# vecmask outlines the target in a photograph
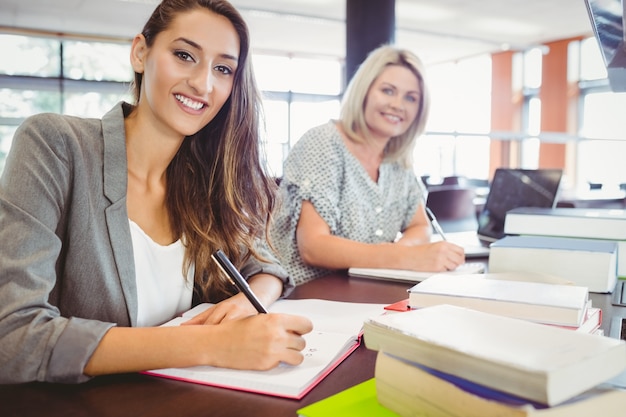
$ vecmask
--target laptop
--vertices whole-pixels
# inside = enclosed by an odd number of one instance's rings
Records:
[[[543,207],[550,208],[556,206],[562,175],[562,169],[524,169],[498,168],[495,172],[485,204],[478,217],[478,231],[446,233],[446,239],[464,248],[466,258],[488,257],[489,253],[489,244],[504,237],[504,224],[506,213],[513,208],[524,207]]]

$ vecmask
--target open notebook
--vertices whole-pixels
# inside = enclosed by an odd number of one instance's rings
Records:
[[[147,371],[146,374],[200,384],[295,399],[299,399],[303,397],[360,345],[363,324],[365,320],[384,313],[385,304],[354,303],[314,299],[295,300],[285,299],[276,301],[268,309],[270,313],[285,313],[306,316],[313,322],[314,330],[304,336],[306,343],[304,362],[297,366],[293,366],[282,364],[275,368],[267,371],[251,371],[230,369],[207,366],[197,366],[185,368],[172,368]],[[176,326],[205,310],[211,304],[201,304],[163,325]]]
[[[562,177],[562,169],[524,169],[498,168],[495,172],[485,204],[478,217],[478,231],[473,231],[446,233],[446,239],[463,247],[467,258],[487,257],[489,253],[489,245],[505,236],[504,227],[506,212],[514,208],[523,207],[555,207]],[[439,235],[434,235],[433,240],[441,239]]]
[[[436,274],[435,272],[421,272],[408,270],[375,268],[349,268],[348,273],[351,277],[370,279],[377,279],[413,283],[420,282],[427,278]],[[446,272],[449,273],[454,273],[467,274],[480,273],[484,272],[485,264],[481,262],[469,262],[459,266],[456,270]]]

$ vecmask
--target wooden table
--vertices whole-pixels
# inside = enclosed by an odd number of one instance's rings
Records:
[[[266,417],[296,416],[296,410],[372,377],[374,373],[375,352],[369,350],[361,346],[314,389],[300,401],[235,391],[137,374],[126,374],[98,377],[84,384],[68,385],[41,383],[32,383],[20,385],[0,385],[0,417],[22,417],[35,416],[58,417],[87,416],[91,417],[106,416],[162,416],[173,417],[196,416],[251,416]],[[289,298],[316,298],[347,301],[382,303],[392,303],[406,296],[407,284],[402,284],[351,279],[340,273],[298,287]]]
[[[298,409],[373,377],[376,353],[361,346],[300,401],[261,395],[188,383],[138,374],[127,374],[98,377],[84,384],[68,385],[41,383],[32,383],[20,385],[0,385],[0,417],[26,417],[31,416],[60,417],[87,416],[91,417],[110,416],[156,417],[213,416],[295,417]],[[289,298],[315,298],[344,301],[380,303],[391,303],[407,297],[406,290],[412,285],[391,282],[350,278],[344,274],[333,274],[298,287]],[[604,328],[608,335],[611,314],[626,316],[626,308],[611,306],[609,295],[592,294],[594,305],[604,309]]]

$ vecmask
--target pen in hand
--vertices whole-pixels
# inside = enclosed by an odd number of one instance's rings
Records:
[[[447,239],[442,229],[432,211],[426,206],[425,205],[425,210],[435,231],[441,236],[442,240],[446,241]]]
[[[245,279],[221,250],[218,249],[211,255],[212,259],[216,262],[222,271],[226,274],[229,279],[248,299],[259,313],[267,313],[267,310],[253,292]]]

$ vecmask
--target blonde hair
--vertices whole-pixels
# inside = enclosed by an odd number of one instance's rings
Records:
[[[420,92],[419,108],[418,113],[405,133],[391,138],[385,149],[385,161],[398,161],[405,167],[410,167],[412,163],[412,153],[416,140],[424,131],[430,107],[430,96],[425,82],[424,67],[420,59],[412,52],[387,45],[384,45],[372,51],[358,69],[349,84],[343,97],[339,122],[343,130],[350,139],[360,143],[369,140],[369,130],[366,123],[364,112],[366,99],[372,85],[387,66],[396,65],[409,69],[417,78]]]

